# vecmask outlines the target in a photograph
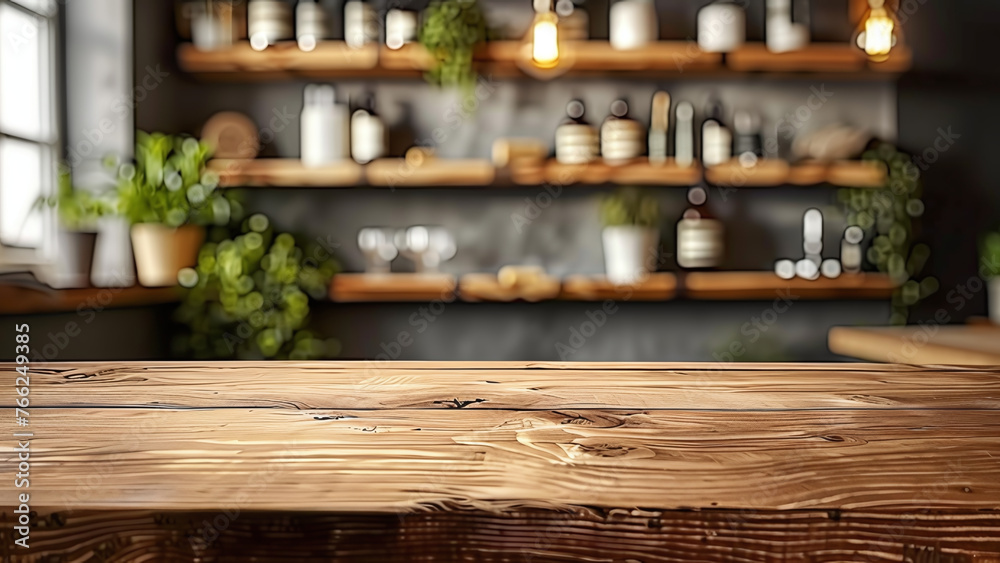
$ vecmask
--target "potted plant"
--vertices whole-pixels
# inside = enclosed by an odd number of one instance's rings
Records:
[[[659,237],[660,210],[657,199],[637,188],[622,188],[602,202],[601,212],[603,226],[602,236],[606,274],[609,281],[616,284],[631,284],[641,280],[656,268]]]
[[[181,269],[195,264],[199,248],[205,237],[204,224],[226,225],[238,212],[237,204],[216,190],[219,180],[218,174],[206,170],[205,165],[210,153],[208,146],[191,137],[171,136],[157,133],[138,132],[135,162],[126,162],[117,166],[118,193],[118,210],[131,224],[131,238],[140,284],[151,287],[175,285]]]
[[[323,341],[304,328],[308,321],[310,300],[322,298],[327,294],[330,280],[337,270],[337,264],[322,249],[298,246],[291,234],[274,234],[266,215],[256,214],[244,221],[237,236],[224,235],[222,240],[206,243],[200,250],[196,267],[183,269],[179,275],[180,284],[187,289],[176,318],[189,327],[189,333],[178,339],[175,351],[182,356],[209,359],[245,359],[278,358],[303,359],[335,356],[339,349],[338,341]]]
[[[986,278],[988,307],[990,320],[995,324],[1000,325],[1000,232],[990,232],[983,240],[981,248],[981,270]]]
[[[57,231],[56,259],[46,278],[50,286],[60,288],[83,287],[89,285],[91,266],[93,259],[97,236],[97,223],[100,218],[113,210],[114,204],[110,198],[87,190],[73,188],[69,171],[61,170],[58,179],[58,185],[56,193],[48,197],[40,197],[36,203],[36,207],[46,206],[56,209],[59,227]]]
[[[474,68],[474,50],[476,46],[486,41],[490,33],[483,12],[476,0],[433,0],[423,13],[422,17],[423,23],[419,31],[419,41],[425,47],[435,64],[425,75],[428,82],[441,86],[458,86],[467,92],[472,90],[477,80],[477,74]]]

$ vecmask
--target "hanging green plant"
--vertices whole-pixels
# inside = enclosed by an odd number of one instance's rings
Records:
[[[427,50],[435,62],[433,68],[425,74],[427,81],[438,86],[456,86],[466,89],[473,88],[478,77],[474,67],[474,50],[476,46],[488,40],[490,34],[483,12],[476,0],[434,0],[423,13],[423,23],[419,32],[419,41]]]
[[[239,234],[231,238],[225,233],[201,247],[196,267],[183,269],[178,276],[181,285],[187,288],[176,318],[188,327],[189,333],[178,339],[175,348],[178,355],[203,359],[247,359],[270,358],[305,359],[336,356],[339,351],[339,343],[334,340],[323,340],[304,328],[308,323],[310,300],[325,297],[331,278],[338,269],[336,262],[318,248],[300,247],[289,233],[274,234],[267,216],[256,213],[243,222]]]
[[[861,188],[844,188],[838,191],[838,198],[845,208],[848,224],[862,227],[871,243],[865,255],[866,261],[879,271],[888,274],[899,288],[893,294],[890,324],[899,325],[906,324],[910,307],[938,290],[939,284],[935,277],[926,277],[917,281],[930,255],[930,248],[925,244],[915,242],[918,221],[924,212],[920,173],[908,154],[900,152],[890,144],[882,142],[864,153],[862,158],[866,161],[882,163],[886,170],[886,184],[879,189]]]
[[[133,223],[160,223],[172,228],[187,224],[206,225],[227,225],[231,220],[240,220],[243,210],[231,192],[224,194],[216,190],[219,183],[218,174],[205,168],[211,149],[194,138],[138,131],[137,135],[135,161],[120,163],[113,158],[107,158],[104,164],[116,172],[117,180],[117,211]]]

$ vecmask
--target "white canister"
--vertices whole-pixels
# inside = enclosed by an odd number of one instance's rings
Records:
[[[329,31],[326,13],[319,2],[299,1],[296,10],[296,37],[299,48],[303,51],[310,51],[314,50],[318,42],[328,37]]]
[[[744,44],[745,40],[746,17],[744,9],[739,5],[732,3],[713,3],[701,9],[698,14],[698,25],[697,36],[698,44],[702,51],[709,52],[729,52],[735,50]]]
[[[407,10],[393,9],[388,12],[386,16],[386,46],[392,49],[400,49],[407,43],[415,42],[417,38],[418,22],[417,12]]]
[[[290,5],[284,1],[272,0],[252,0],[248,6],[248,34],[252,48],[256,50],[263,50],[268,46],[281,40],[290,39],[293,34],[292,17]]]
[[[371,4],[358,0],[350,0],[344,4],[344,35],[346,44],[352,48],[359,48],[366,44],[378,41],[379,29],[377,12]]]
[[[387,132],[383,121],[377,116],[366,110],[360,109],[354,112],[351,118],[351,153],[354,160],[360,164],[366,164],[378,158],[384,157],[387,151]]]
[[[349,158],[350,135],[347,105],[335,103],[335,91],[331,85],[307,85],[304,94],[304,105],[300,119],[301,146],[300,150],[303,166],[316,167],[335,163]]]
[[[609,28],[610,44],[613,49],[626,50],[640,48],[648,43],[658,41],[658,22],[655,6],[651,0],[620,0],[611,6]]]
[[[657,267],[659,234],[658,229],[628,225],[604,227],[602,237],[606,275],[609,281],[615,284],[633,284],[643,280]]]

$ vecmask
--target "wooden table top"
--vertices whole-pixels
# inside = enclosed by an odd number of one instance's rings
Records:
[[[835,353],[864,360],[890,363],[980,365],[1000,366],[1000,326],[988,324],[970,325],[920,325],[897,327],[835,327],[830,330],[828,341],[830,350]]]
[[[497,512],[518,508],[659,509],[848,510],[887,513],[916,510],[956,511],[975,516],[1000,511],[1000,369],[863,364],[422,363],[304,362],[156,363],[70,363],[31,368],[31,508],[38,510],[139,509],[170,510],[214,510],[236,503],[243,509],[385,513],[443,508]],[[12,392],[3,401],[3,424],[14,429]],[[14,381],[14,365],[0,364],[6,381]],[[10,467],[17,457],[7,447],[0,457]]]

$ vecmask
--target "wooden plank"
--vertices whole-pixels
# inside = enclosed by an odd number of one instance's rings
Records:
[[[378,46],[373,44],[356,49],[350,48],[342,41],[321,41],[312,52],[302,52],[294,41],[285,41],[261,51],[254,51],[247,42],[240,42],[229,48],[207,51],[200,50],[188,43],[179,44],[177,52],[178,63],[182,70],[194,73],[250,74],[255,73],[271,73],[275,76],[289,76],[321,72],[331,76],[355,74],[374,69],[378,66]]]
[[[472,273],[461,276],[459,283],[459,292],[462,300],[470,302],[487,301],[505,302],[520,301],[536,302],[556,298],[560,293],[561,283],[559,279],[548,277],[527,286],[504,287],[499,282],[497,275],[485,273]]]
[[[419,166],[410,165],[403,159],[387,158],[376,160],[366,165],[365,172],[369,183],[375,186],[398,187],[477,186],[489,186],[494,182],[496,175],[495,167],[488,159],[431,159]]]
[[[348,161],[320,167],[305,167],[300,159],[263,158],[262,159],[216,159],[209,161],[208,168],[220,174],[220,187],[344,187],[357,186],[363,182],[361,166],[352,161]]]
[[[705,175],[706,182],[720,186],[745,187],[774,186],[785,184],[789,177],[790,166],[786,161],[775,159],[766,159],[758,162],[755,166],[745,167],[735,160],[706,168]]]
[[[674,274],[667,272],[658,272],[650,274],[636,284],[627,284],[623,285],[611,283],[605,276],[572,275],[564,279],[560,299],[575,300],[595,301],[602,300],[631,301],[659,301],[672,299],[676,296],[677,284],[677,279]]]
[[[119,288],[106,288],[52,289],[42,286],[26,286],[0,285],[0,314],[5,315],[37,314],[44,313],[96,311],[108,308],[147,306],[177,302],[180,298],[179,289],[174,287],[158,288],[149,288],[138,286]]]
[[[121,509],[193,510],[221,508],[238,499],[243,510],[394,512],[437,506],[502,511],[518,507],[635,506],[675,509],[702,507],[761,510],[817,509],[898,511],[917,510],[1000,510],[1000,410],[896,410],[890,417],[878,410],[830,410],[810,415],[794,412],[558,410],[400,409],[313,411],[246,409],[177,410],[116,408],[112,409],[36,409],[32,416],[32,491],[33,507],[40,510]],[[13,428],[13,411],[6,408],[0,418]],[[0,458],[10,464],[17,454],[7,451]],[[265,487],[254,485],[264,475],[269,477]]]
[[[866,62],[866,57],[863,51],[850,43],[812,43],[804,49],[783,53],[773,53],[762,43],[748,43],[727,55],[726,61],[729,68],[738,72],[759,71],[802,72],[847,72],[864,70]]]
[[[330,296],[333,301],[342,302],[371,302],[376,301],[399,302],[428,302],[436,300],[448,302],[454,301],[457,284],[456,276],[449,274],[415,274],[411,273],[367,274],[343,273],[334,276],[331,283]]]
[[[832,184],[840,186],[864,188],[882,188],[886,186],[886,169],[882,163],[862,161],[838,161],[830,164],[827,173],[827,181]]]
[[[1000,366],[1000,327],[993,325],[971,325],[943,326],[931,324],[924,326],[889,327],[835,327],[830,330],[828,341],[831,352],[846,356],[884,362],[899,362],[929,364],[959,363],[963,364]]]
[[[136,362],[52,364],[32,367],[31,405],[47,408],[66,407],[230,408],[307,409],[461,409],[690,409],[761,411],[948,409],[960,408],[993,409],[1000,407],[1000,378],[993,370],[874,364],[809,364],[669,363],[663,364],[482,362],[478,363],[390,362],[376,360],[359,362],[281,362],[270,368],[254,362],[214,362],[210,367],[196,362]],[[11,380],[16,377],[13,364],[0,364],[0,374]],[[0,406],[13,407],[12,397],[0,402]],[[273,374],[275,369],[282,372],[279,386]]]
[[[694,560],[713,563],[760,562],[842,561],[944,563],[994,563],[1000,560],[1000,522],[994,513],[933,515],[921,513],[908,518],[871,512],[803,511],[670,511],[624,508],[607,511],[582,508],[569,511],[518,509],[499,514],[480,511],[441,511],[402,515],[314,513],[261,513],[235,509],[224,512],[82,511],[42,514],[32,534],[32,561],[134,561],[144,555],[150,560],[259,561],[409,563],[413,561],[474,561],[486,563],[545,561],[641,561],[647,563],[686,563]],[[10,513],[0,514],[0,525],[9,530],[14,525]],[[0,545],[0,557],[16,554],[9,544]]]
[[[761,271],[734,272],[730,271],[694,272],[686,274],[683,279],[685,295],[695,299],[715,299],[728,300],[751,299],[778,299],[784,296],[790,300],[801,299],[878,299],[891,297],[896,286],[888,276],[874,273],[856,274],[846,274],[834,279],[820,278],[814,281],[798,278],[783,280],[771,272]]]

